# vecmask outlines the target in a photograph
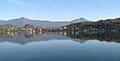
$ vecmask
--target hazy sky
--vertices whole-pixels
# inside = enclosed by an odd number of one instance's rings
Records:
[[[94,20],[110,18],[120,17],[120,0],[0,0],[0,19],[8,19],[21,17],[25,17],[33,19],[44,19],[54,21],[58,21],[56,20],[60,21],[67,20],[65,21],[70,20],[68,21],[78,18],[83,17],[90,20]]]

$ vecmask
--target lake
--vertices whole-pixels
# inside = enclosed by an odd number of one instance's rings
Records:
[[[6,34],[0,34],[0,61],[120,61],[120,38],[119,33],[108,33],[110,32],[102,33],[96,33],[92,32],[88,33],[72,32],[69,33],[65,32],[61,32],[57,33],[53,33],[31,34],[23,34],[12,33]]]

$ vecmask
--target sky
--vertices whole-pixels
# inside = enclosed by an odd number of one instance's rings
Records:
[[[97,20],[111,18],[116,18],[120,17],[120,0],[0,0],[0,19],[5,20],[11,19],[15,18],[24,17],[32,19],[46,20],[55,21],[70,21],[74,19],[76,19],[82,17],[86,18],[86,19],[95,21]]]

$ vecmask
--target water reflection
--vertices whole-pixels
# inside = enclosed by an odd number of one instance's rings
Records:
[[[120,33],[106,32],[86,32],[88,33],[82,32],[47,32],[41,33],[42,32],[38,33],[1,33],[0,36],[0,43],[4,42],[17,43],[23,45],[24,45],[31,42],[47,41],[48,41],[57,39],[55,40],[65,40],[70,39],[76,42],[84,43],[90,40],[94,40],[95,39],[96,40],[109,42],[113,42],[120,43],[120,35],[119,37]]]
[[[96,40],[109,42],[113,42],[120,43],[120,33],[116,32],[86,32],[88,33],[82,32],[76,32],[72,33],[68,32],[66,36],[73,38],[81,39],[86,40],[94,40],[95,39]]]
[[[44,33],[6,33],[0,34],[0,61],[120,61],[120,48],[119,39],[120,41],[119,33],[103,32],[86,32],[88,33],[80,32],[46,32]],[[105,42],[100,42],[102,41],[107,41]],[[93,40],[93,39],[97,39],[98,40]],[[115,42],[116,43],[111,43],[111,42]],[[8,43],[3,43],[6,42]],[[37,43],[32,43],[35,42]],[[48,42],[45,42],[46,41]]]

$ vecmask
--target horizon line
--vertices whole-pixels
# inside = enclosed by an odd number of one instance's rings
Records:
[[[24,18],[32,20],[33,20],[46,21],[56,22],[60,22],[65,21],[65,22],[70,21],[81,18],[87,19],[83,17],[76,18],[71,20],[61,20],[63,19],[59,20],[55,20],[51,19],[53,20],[49,19],[44,19],[34,18],[30,18],[21,16],[21,17],[12,18],[8,19],[0,19],[1,20],[6,21],[14,19]],[[111,19],[120,18],[120,17],[111,17],[113,18],[109,17],[111,18],[98,19],[91,20],[89,19],[86,20],[93,21],[97,21],[102,20]]]

